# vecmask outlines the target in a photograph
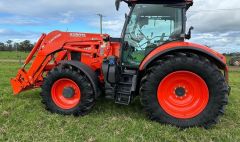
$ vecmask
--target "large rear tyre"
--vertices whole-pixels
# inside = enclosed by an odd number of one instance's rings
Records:
[[[187,53],[178,54],[167,56],[162,60],[155,62],[147,71],[141,82],[140,94],[141,96],[141,102],[146,112],[150,119],[163,123],[171,124],[183,128],[198,126],[209,128],[212,124],[216,124],[220,115],[224,113],[224,107],[227,103],[228,99],[228,87],[224,77],[220,70],[206,58],[197,56],[198,55]]]
[[[93,107],[95,103],[95,99],[93,89],[91,83],[87,77],[82,73],[79,70],[71,68],[72,67],[66,68],[59,68],[61,67],[53,69],[51,72],[49,72],[42,86],[42,94],[41,92],[42,99],[42,103],[45,104],[47,110],[48,110],[53,113],[56,113],[64,115],[70,115],[72,114],[76,116],[82,115],[81,116],[85,115],[90,112]]]

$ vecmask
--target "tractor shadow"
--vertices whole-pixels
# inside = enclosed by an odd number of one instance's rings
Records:
[[[40,89],[34,89],[36,90],[32,90],[24,92],[16,96],[17,98],[23,100],[27,99],[31,101],[41,100],[39,99],[41,99],[40,92],[41,92]]]
[[[94,109],[93,109],[92,113],[97,113],[106,114],[110,116],[116,116],[129,117],[133,119],[146,119],[146,117],[142,106],[141,105],[139,97],[137,97],[128,105],[122,105],[114,103],[114,101],[113,100],[109,100],[103,97],[100,97],[97,101],[97,102]]]
[[[122,105],[114,103],[114,100],[109,100],[105,98],[103,97],[105,96],[100,96],[96,101],[96,103],[93,109],[89,115],[94,116],[99,115],[103,117],[116,117],[123,118],[127,117],[131,119],[144,120],[146,120],[146,116],[140,102],[140,98],[138,97],[137,97],[128,105]],[[18,99],[20,103],[21,102],[23,102],[26,104],[24,105],[29,105],[34,104],[35,107],[42,107],[44,110],[44,104],[41,103],[40,89],[35,89],[37,90],[23,92],[23,93],[16,96],[15,95],[13,99]],[[15,100],[10,99],[13,101]]]

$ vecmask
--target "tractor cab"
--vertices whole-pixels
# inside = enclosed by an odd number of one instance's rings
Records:
[[[122,64],[128,66],[134,66],[138,67],[146,55],[147,55],[154,49],[165,43],[175,41],[183,41],[186,36],[185,34],[186,16],[186,10],[192,5],[192,1],[178,0],[170,1],[172,2],[161,0],[163,1],[146,1],[142,0],[138,1],[125,1],[129,6],[131,10],[128,16],[126,16],[126,20],[125,25],[123,29],[122,36],[123,41],[122,60]],[[116,7],[118,11],[120,4],[120,0],[116,0]]]

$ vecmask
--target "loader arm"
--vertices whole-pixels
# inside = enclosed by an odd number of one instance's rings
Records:
[[[52,57],[51,52],[46,54],[42,48],[43,48],[43,43],[47,35],[46,34],[42,34],[41,38],[38,41],[26,59],[23,66],[20,68],[17,74],[16,78],[11,79],[11,84],[15,95],[18,94],[23,91],[30,89],[35,88],[40,86],[43,79],[42,75],[43,71],[47,65],[52,59]],[[29,64],[29,63],[33,62],[28,70],[26,69]],[[34,56],[36,56],[34,60],[33,61]]]
[[[71,52],[83,53],[91,58],[96,55],[99,51],[98,50],[103,41],[101,36],[97,34],[70,33],[66,32],[55,31],[47,35],[43,34],[34,47],[26,59],[23,66],[19,70],[16,77],[11,79],[11,83],[13,90],[14,94],[16,95],[23,91],[31,89],[40,87],[42,83],[44,78],[44,74],[51,70],[58,65],[60,61],[65,60],[71,60]],[[105,57],[103,56],[97,60],[95,59],[86,61],[91,65],[94,63],[99,62]]]

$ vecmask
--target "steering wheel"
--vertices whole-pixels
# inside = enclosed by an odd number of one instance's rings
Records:
[[[131,33],[131,32],[125,34],[129,34],[131,39],[137,42],[139,42],[143,39],[138,38],[136,35]],[[149,39],[141,30],[141,28],[140,30],[138,26],[136,29],[138,30],[143,37],[144,38],[149,42],[153,39]]]
[[[132,32],[129,32],[125,34],[130,36],[130,40],[131,39],[136,42],[140,42],[141,41],[136,35],[131,33]]]
[[[141,48],[142,48],[142,46],[146,44],[151,42],[152,40],[158,37],[162,38],[158,41],[164,41],[164,37],[167,37],[165,33],[161,33],[163,34],[160,36],[155,36],[144,43],[138,46]]]
[[[151,41],[141,30],[141,29],[138,28],[138,30],[141,34],[146,40]]]

